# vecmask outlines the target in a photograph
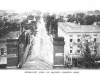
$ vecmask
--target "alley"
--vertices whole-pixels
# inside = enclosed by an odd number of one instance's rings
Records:
[[[31,49],[31,53],[28,57],[26,61],[23,65],[23,68],[21,69],[52,69],[53,59],[53,47],[51,39],[51,37],[47,35],[47,30],[46,32],[45,24],[43,20],[43,19],[42,17],[39,24],[38,22],[37,32],[36,36],[33,36],[33,43],[32,41],[33,45]]]

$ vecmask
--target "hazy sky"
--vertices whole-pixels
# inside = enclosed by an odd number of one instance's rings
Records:
[[[0,9],[9,10],[15,10],[19,12],[27,11],[32,10],[39,10],[43,11],[56,12],[60,12],[63,11],[61,12],[66,11],[80,11],[78,10],[82,11],[89,10],[93,10],[100,9],[100,0],[0,0]]]

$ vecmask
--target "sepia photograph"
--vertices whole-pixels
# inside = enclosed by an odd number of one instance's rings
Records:
[[[39,70],[39,71],[48,73],[49,69],[52,74],[55,70],[55,72],[60,73],[79,73],[80,70],[85,70],[91,72],[90,70],[100,70],[100,7],[99,0],[0,0],[0,70],[20,70],[25,72],[26,73],[34,72]]]

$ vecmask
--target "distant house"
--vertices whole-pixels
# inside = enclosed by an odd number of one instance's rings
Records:
[[[81,56],[81,52],[80,47],[79,49],[77,45],[75,45],[75,43],[79,43],[83,36],[85,35],[88,37],[86,39],[89,41],[95,41],[99,43],[100,43],[100,29],[99,25],[98,27],[94,25],[78,25],[73,23],[65,22],[59,22],[58,25],[58,37],[64,37],[65,41],[64,39],[65,43],[64,49],[65,57],[68,56],[75,58],[79,58],[78,57],[80,58]],[[100,47],[97,55],[97,58],[99,58],[100,56]]]

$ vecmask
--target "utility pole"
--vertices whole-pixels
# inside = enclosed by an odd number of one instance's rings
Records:
[[[71,66],[72,64],[72,53],[71,55]]]
[[[51,34],[51,23],[50,21],[49,33]]]
[[[20,22],[20,36],[22,32],[22,24],[21,26],[22,20],[20,20],[19,24]]]
[[[21,28],[22,30],[21,26],[21,22],[20,25],[20,36],[21,34]]]

